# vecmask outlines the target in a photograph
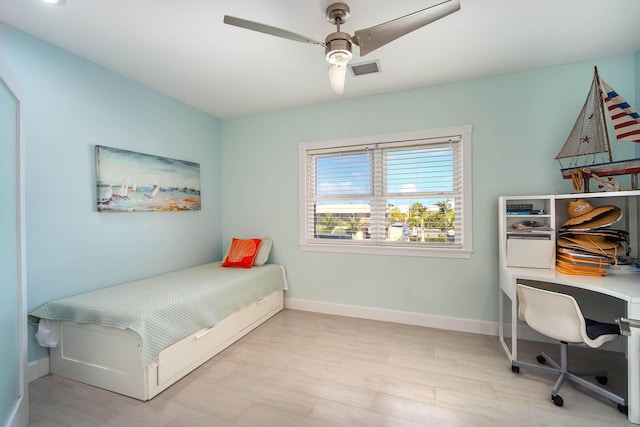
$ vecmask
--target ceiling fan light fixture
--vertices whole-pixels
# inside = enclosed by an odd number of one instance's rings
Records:
[[[352,59],[353,55],[351,51],[352,43],[351,45],[350,37],[347,33],[339,32],[335,32],[326,37],[325,44],[325,56],[327,61],[331,64],[347,63]]]
[[[352,53],[346,50],[335,50],[328,53],[326,57],[327,62],[331,64],[344,64],[349,62],[353,57]]]

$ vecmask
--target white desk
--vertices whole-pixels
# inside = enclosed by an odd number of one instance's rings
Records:
[[[623,300],[626,304],[626,317],[634,319],[640,319],[640,275],[630,274],[611,275],[603,277],[597,277],[570,275],[563,274],[550,269],[520,268],[513,268],[505,267],[501,269],[500,280],[499,305],[499,337],[507,355],[512,360],[517,360],[517,330],[518,326],[516,284],[520,280],[529,280],[562,285],[591,291]],[[631,327],[631,334],[627,341],[628,385],[628,418],[631,423],[640,424],[640,329]],[[511,351],[508,346],[504,336],[504,294],[511,300]]]

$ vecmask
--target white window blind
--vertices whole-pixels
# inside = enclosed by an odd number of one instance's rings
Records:
[[[395,248],[463,250],[470,253],[470,236],[465,240],[465,234],[470,232],[469,221],[465,221],[466,209],[470,207],[470,192],[465,193],[465,174],[464,139],[462,134],[433,135],[433,132],[425,132],[424,138],[413,133],[404,137],[377,137],[378,141],[341,141],[332,146],[330,141],[323,143],[302,143],[300,148],[302,185],[301,190],[301,244],[305,249],[342,247],[346,251],[370,248],[384,248],[385,253],[392,253]]]

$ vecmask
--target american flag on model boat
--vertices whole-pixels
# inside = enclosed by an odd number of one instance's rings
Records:
[[[623,141],[627,141],[640,143],[640,115],[613,89],[605,82],[601,81],[605,91],[605,97],[604,99],[612,121],[615,133],[617,139]]]

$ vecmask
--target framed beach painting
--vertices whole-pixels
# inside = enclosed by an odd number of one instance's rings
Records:
[[[96,154],[97,211],[102,212],[136,212],[159,211],[189,211],[201,209],[200,181],[200,163],[179,160],[97,145],[95,150]]]

